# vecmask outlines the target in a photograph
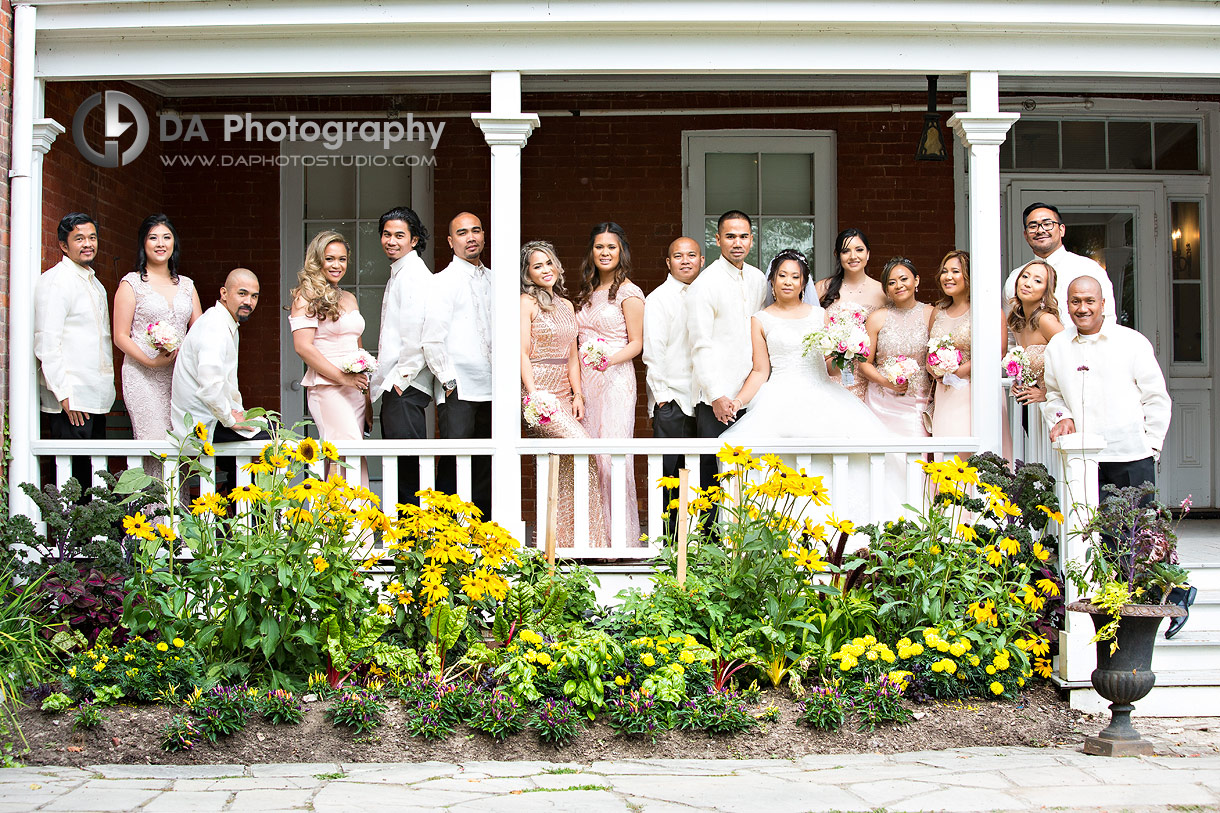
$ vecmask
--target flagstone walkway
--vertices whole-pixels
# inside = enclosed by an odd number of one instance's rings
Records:
[[[543,762],[210,765],[206,766],[104,765],[81,768],[36,767],[0,770],[0,813],[32,811],[132,811],[182,813],[193,811],[272,811],[309,810],[325,813],[368,811],[476,811],[480,813],[578,810],[583,813],[677,813],[681,811],[731,811],[777,813],[812,811],[1028,811],[1045,809],[1091,811],[1200,811],[1220,809],[1220,754],[1112,759],[1087,756],[1073,749],[1004,747],[892,754],[814,755],[795,760],[637,760],[565,765]]]

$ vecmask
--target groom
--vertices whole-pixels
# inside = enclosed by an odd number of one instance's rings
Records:
[[[697,435],[704,438],[719,437],[745,410],[734,410],[733,400],[752,368],[751,316],[763,306],[767,286],[763,272],[745,261],[752,246],[752,220],[742,211],[730,210],[718,219],[716,242],[721,255],[690,283],[687,293],[687,321],[693,368],[693,389],[698,398],[695,413]],[[701,457],[701,479],[704,487],[711,485],[716,471],[716,458],[710,454]]]

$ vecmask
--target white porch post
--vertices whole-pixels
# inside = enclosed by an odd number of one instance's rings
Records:
[[[968,73],[967,112],[954,115],[948,121],[969,153],[968,172],[972,330],[972,434],[980,439],[980,450],[999,453],[1001,449],[1002,414],[1001,359],[1002,345],[998,315],[1001,306],[1003,271],[1000,267],[1000,245],[1001,239],[999,171],[999,148],[1019,114],[999,112],[998,73],[976,71]]]
[[[1097,456],[1105,446],[1105,439],[1096,435],[1073,434],[1060,439],[1053,444],[1054,458],[1060,463],[1052,473],[1057,479],[1056,489],[1065,521],[1059,529],[1059,564],[1065,568],[1071,562],[1083,568],[1087,546],[1078,532],[1089,520],[1098,504],[1098,469]],[[1087,683],[1096,664],[1095,650],[1091,642],[1094,632],[1091,619],[1082,613],[1066,612],[1064,629],[1059,635],[1058,678],[1062,682]],[[1069,580],[1064,589],[1065,605],[1082,597]]]
[[[513,71],[491,72],[491,113],[473,113],[471,118],[482,131],[491,150],[491,267],[493,271],[493,403],[492,436],[495,449],[493,457],[493,518],[520,539],[524,533],[521,493],[521,469],[516,447],[520,439],[520,401],[519,250],[521,239],[521,151],[534,129],[540,125],[538,115],[521,113],[520,73]]]

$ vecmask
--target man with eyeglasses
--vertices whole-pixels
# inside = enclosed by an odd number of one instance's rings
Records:
[[[1091,259],[1068,251],[1062,243],[1066,229],[1058,210],[1055,206],[1037,201],[1023,211],[1024,236],[1036,257],[1047,262],[1055,269],[1056,283],[1054,292],[1061,319],[1067,310],[1067,290],[1070,282],[1083,276],[1095,278],[1101,287],[1104,297],[1105,316],[1116,319],[1113,285],[1105,269]],[[1010,302],[1015,295],[1016,280],[1024,266],[1023,264],[1011,272],[1004,285],[1004,309],[1008,311]]]

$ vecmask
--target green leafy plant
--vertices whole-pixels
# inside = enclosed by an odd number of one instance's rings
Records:
[[[91,730],[100,726],[105,722],[106,718],[97,707],[94,703],[85,702],[79,705],[73,721],[73,728],[77,730]]]
[[[10,558],[0,569],[0,722],[24,747],[28,747],[16,716],[16,708],[21,705],[20,692],[25,685],[39,683],[49,674],[53,664],[53,648],[44,633],[46,626],[36,614],[36,605],[39,599],[39,579],[20,583],[14,563]]]
[[[320,629],[321,643],[327,655],[327,679],[331,688],[338,689],[359,668],[367,664],[376,664],[379,668],[391,670],[403,674],[419,671],[418,655],[413,650],[380,640],[391,620],[385,613],[370,612],[361,617],[359,630],[349,615],[332,615],[324,619]]]
[[[584,717],[572,703],[565,699],[547,699],[539,702],[530,721],[530,725],[537,733],[540,740],[546,743],[559,746],[571,741],[581,734],[585,729]]]
[[[44,699],[41,705],[41,711],[60,712],[71,707],[73,703],[72,699],[67,695],[61,692],[56,692]]]
[[[860,729],[872,731],[882,725],[890,723],[905,723],[913,719],[913,713],[899,702],[904,690],[902,682],[892,681],[886,676],[882,676],[874,682],[866,682],[856,693],[852,700],[852,705],[860,719]]]
[[[266,720],[274,725],[289,724],[298,724],[303,720],[304,714],[303,705],[299,697],[290,691],[283,689],[278,689],[267,692],[261,699],[259,705],[259,711]]]
[[[843,697],[836,688],[828,686],[818,686],[811,689],[801,704],[800,720],[816,729],[832,731],[838,730],[843,724],[850,701]]]
[[[194,722],[188,715],[178,714],[173,717],[161,731],[161,745],[164,751],[173,752],[193,749],[201,734]]]
[[[143,702],[154,702],[176,696],[180,688],[200,684],[203,672],[202,660],[195,649],[180,638],[152,642],[138,636],[129,638],[120,646],[111,645],[108,634],[103,633],[95,646],[74,654],[64,672],[63,682],[69,693],[78,698],[94,698],[104,686],[106,692],[116,692],[114,702],[126,698]]]
[[[364,690],[348,689],[343,691],[332,701],[328,714],[335,725],[350,728],[355,734],[363,734],[379,725],[386,709],[385,700],[378,694]]]
[[[522,730],[527,722],[527,710],[511,695],[497,690],[493,691],[482,697],[469,721],[471,727],[488,734],[497,740],[502,740]]]
[[[431,698],[418,700],[414,705],[407,708],[406,727],[413,736],[417,736],[432,740],[440,740],[448,737],[454,731],[454,723],[448,718],[442,698]]]
[[[625,735],[647,737],[655,743],[657,731],[666,727],[665,710],[651,697],[635,690],[628,692],[623,692],[608,701],[608,715],[611,726],[617,731]]]
[[[757,725],[757,721],[749,712],[747,704],[739,693],[732,691],[720,691],[709,687],[705,694],[697,699],[699,711],[698,723],[699,727],[712,733],[729,734],[750,730]]]
[[[254,708],[255,693],[244,686],[217,686],[203,695],[192,705],[191,709],[197,720],[198,729],[211,741],[215,742],[220,736],[228,736],[241,730],[245,727]]]
[[[445,676],[446,659],[449,652],[457,643],[466,629],[469,616],[469,606],[454,607],[447,603],[442,602],[434,607],[427,620],[427,626],[431,641],[426,652],[426,660],[430,669],[438,679]]]

